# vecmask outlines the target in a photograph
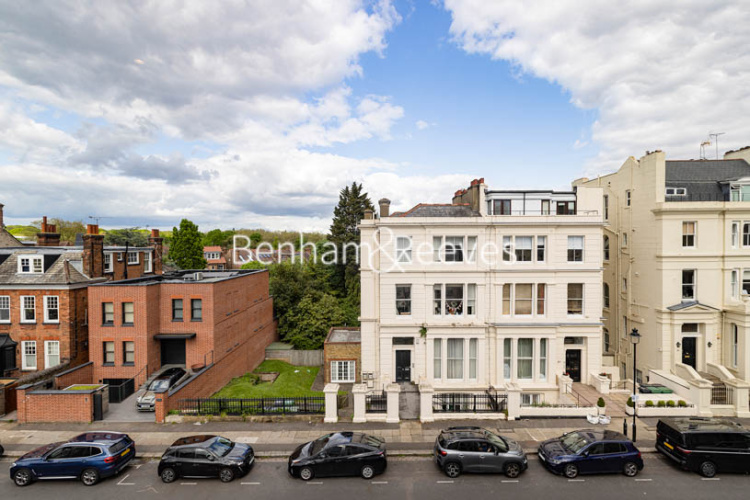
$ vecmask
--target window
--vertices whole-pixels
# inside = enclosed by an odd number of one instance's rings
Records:
[[[732,364],[734,367],[738,367],[739,357],[739,340],[738,327],[736,324],[732,324]]]
[[[463,379],[463,353],[464,339],[447,339],[447,379]]]
[[[191,321],[202,321],[202,299],[191,299]]]
[[[528,262],[532,261],[532,254],[533,238],[530,236],[520,236],[515,238],[515,253],[516,261],[524,262]]]
[[[512,284],[503,284],[502,301],[502,315],[511,315],[510,309],[511,305],[511,290]]]
[[[541,203],[541,214],[544,215],[550,215],[550,200],[542,200]]]
[[[583,254],[584,236],[568,236],[568,251],[567,258],[568,262],[583,262]]]
[[[515,315],[531,315],[532,311],[533,297],[532,298],[533,288],[533,284],[515,284],[515,306],[514,311]]]
[[[108,272],[109,273],[113,272],[113,268],[112,253],[106,252],[104,254],[104,272]]]
[[[445,238],[445,247],[444,251],[445,255],[445,262],[463,262],[464,258],[463,253],[463,237],[449,236]]]
[[[21,296],[22,306],[22,312],[21,323],[32,323],[36,322],[35,305],[35,296]]]
[[[533,363],[534,339],[528,338],[518,339],[517,348],[517,378],[527,380],[533,378]]]
[[[445,285],[445,315],[463,315],[463,293],[464,289],[463,285]]]
[[[411,285],[396,285],[396,304],[397,314],[402,315],[411,315]]]
[[[471,338],[469,341],[469,379],[477,379],[477,350],[478,340],[475,338]]]
[[[537,256],[536,258],[538,262],[544,262],[546,258],[546,236],[537,236]]]
[[[493,200],[493,215],[511,215],[511,200]]]
[[[122,305],[122,324],[127,325],[134,325],[134,302],[123,302]]]
[[[609,196],[604,194],[603,198],[604,218],[605,220],[609,220]]]
[[[36,341],[22,341],[22,370],[37,370],[37,360]]]
[[[631,192],[630,190],[626,190],[626,206],[629,207],[631,206]]]
[[[543,401],[542,394],[540,393],[521,393],[521,406],[529,406],[540,405]]]
[[[433,236],[433,262],[440,262],[441,260],[442,240],[442,236]]]
[[[626,316],[623,316],[622,321],[623,328],[622,332],[622,336],[623,338],[627,338],[628,332],[628,320]]]
[[[10,296],[0,296],[0,323],[10,323]]]
[[[610,241],[609,237],[605,235],[603,239],[603,257],[605,261],[609,261],[610,259]]]
[[[731,293],[731,297],[736,299],[739,298],[739,269],[735,269],[731,271],[730,280]]]
[[[603,339],[604,343],[603,348],[605,353],[609,352],[610,350],[610,337],[609,332],[607,328],[603,328]]]
[[[539,370],[539,379],[545,381],[547,378],[547,339],[540,339]]]
[[[583,284],[570,283],[567,287],[567,315],[583,315]]]
[[[740,223],[736,221],[732,222],[731,229],[731,247],[734,248],[738,248],[739,244],[739,229]]]
[[[468,236],[467,239],[467,262],[476,262],[477,238],[476,236]]]
[[[434,299],[433,302],[434,304],[433,311],[435,315],[442,315],[442,285],[433,285],[433,295]]]
[[[609,308],[610,306],[610,299],[609,286],[607,283],[603,283],[603,307],[605,308]]]
[[[557,215],[575,215],[576,211],[576,201],[558,201],[556,204],[556,211]]]
[[[622,247],[624,248],[628,246],[628,235],[627,233],[623,233],[622,236]]]
[[[127,255],[127,264],[130,265],[135,265],[139,263],[139,252],[128,252]]]
[[[750,270],[743,270],[742,292],[743,295],[747,295],[750,294]]]
[[[682,300],[691,300],[695,299],[696,295],[695,270],[682,270]]]
[[[146,251],[145,253],[144,251],[144,273],[148,273],[152,272],[152,254],[150,251]]]
[[[434,343],[433,364],[433,378],[438,379],[442,378],[442,339],[434,339]]]
[[[412,258],[411,243],[411,238],[407,237],[396,237],[396,254],[397,262],[402,263],[410,263]]]
[[[665,193],[668,196],[686,196],[686,188],[679,188],[670,187],[666,188]]]
[[[627,292],[628,288],[628,285],[627,278],[623,278],[622,281],[622,292]]]
[[[476,315],[476,284],[467,284],[467,315]]]
[[[545,315],[546,303],[546,284],[537,284],[537,312],[536,310],[537,315],[541,316]]]
[[[743,225],[742,240],[742,246],[745,247],[750,246],[750,223],[744,223]]]
[[[696,222],[682,222],[682,247],[695,247]]]
[[[48,323],[59,323],[59,300],[58,296],[44,296],[44,321]]]
[[[60,345],[59,341],[44,341],[45,353],[45,368],[50,368],[56,366],[60,364]]]
[[[183,321],[183,299],[172,299],[172,321]]]
[[[115,361],[115,343],[111,341],[103,342],[103,363],[106,365],[114,365]]]
[[[503,340],[503,371],[505,380],[510,380],[511,376],[512,349],[512,340],[508,338]]]
[[[512,253],[512,236],[503,236],[503,261],[507,262],[511,261]]]
[[[18,273],[27,274],[39,274],[43,273],[43,256],[23,256],[19,257],[18,262]]]
[[[102,303],[102,325],[114,325],[114,303],[110,302]]]
[[[134,343],[133,341],[123,341],[123,365],[134,365],[135,352]]]
[[[355,368],[356,361],[331,361],[331,381],[335,383],[352,383],[356,381]]]

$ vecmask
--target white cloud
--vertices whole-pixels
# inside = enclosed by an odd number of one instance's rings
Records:
[[[418,120],[415,124],[415,125],[418,130],[425,130],[429,128],[433,125],[423,120]]]
[[[601,152],[589,163],[590,174],[616,168],[630,155],[639,156],[646,150],[664,149],[670,157],[696,158],[699,145],[709,131],[727,132],[721,139],[721,150],[750,144],[750,92],[750,53],[746,50],[750,43],[750,3],[731,1],[664,0],[659,2],[622,1],[614,9],[611,3],[598,0],[550,0],[530,3],[522,0],[444,0],[445,8],[453,14],[450,33],[454,41],[469,53],[487,54],[495,59],[511,61],[520,71],[557,83],[570,93],[571,102],[578,107],[598,109],[599,116],[592,129],[591,140],[599,146]]]

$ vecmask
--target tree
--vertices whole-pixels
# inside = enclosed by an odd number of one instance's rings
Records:
[[[219,246],[223,248],[229,247],[232,243],[232,239],[235,233],[234,231],[223,231],[219,229],[215,229],[206,233],[204,237],[202,242],[203,246]]]
[[[82,221],[70,221],[58,218],[50,218],[47,223],[56,225],[56,231],[60,236],[61,242],[66,242],[72,244],[75,242],[77,234],[83,234],[86,232],[86,228]],[[41,227],[41,220],[32,222],[32,225],[36,227],[38,232]],[[32,236],[33,237],[37,236],[35,232]]]
[[[196,225],[192,222],[186,219],[182,219],[179,229],[175,227],[172,232],[172,239],[169,254],[171,261],[181,269],[204,269],[206,266],[206,261],[203,255],[202,237]]]
[[[342,325],[344,320],[344,313],[337,299],[330,294],[322,293],[316,293],[305,296],[287,315],[288,330],[282,338],[298,349],[321,349],[331,327]]]
[[[254,260],[246,263],[241,266],[241,269],[245,270],[247,269],[252,270],[256,270],[267,269],[268,266],[258,261]]]
[[[260,232],[255,231],[249,235],[249,239],[251,240],[251,248],[255,249],[262,240],[263,236]]]
[[[133,228],[127,228],[123,229],[116,229],[108,230],[105,235],[104,242],[105,245],[116,246],[125,246],[127,244],[134,247],[145,247],[149,245],[146,231]]]

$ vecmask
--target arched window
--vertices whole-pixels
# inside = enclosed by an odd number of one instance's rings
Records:
[[[604,237],[603,244],[603,250],[604,258],[605,262],[610,260],[610,244],[609,237],[605,235]]]

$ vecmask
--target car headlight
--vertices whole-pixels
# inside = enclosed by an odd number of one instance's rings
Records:
[[[13,468],[17,466],[17,462],[16,464],[15,462],[11,464],[10,467],[11,468]]]

